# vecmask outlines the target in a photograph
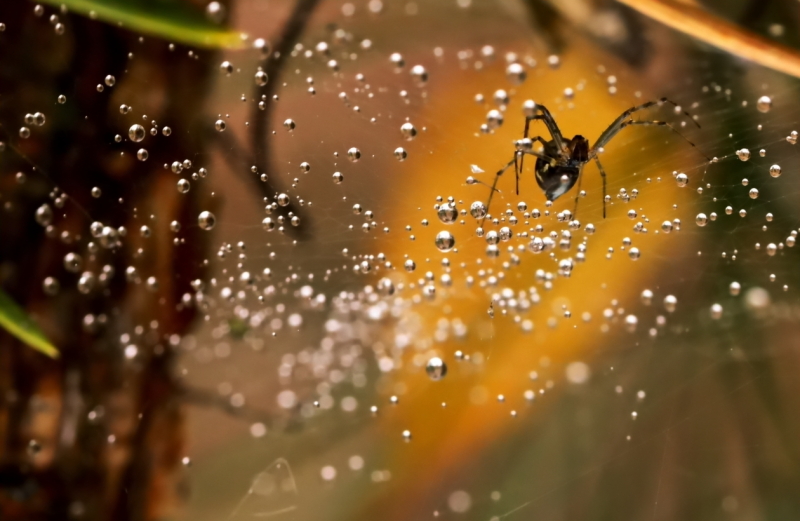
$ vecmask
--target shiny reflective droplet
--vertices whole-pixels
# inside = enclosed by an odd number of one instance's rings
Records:
[[[306,173],[310,171],[311,167],[311,165],[307,162],[303,162],[300,164],[300,168],[302,172]]]
[[[723,308],[720,304],[716,303],[710,307],[710,315],[712,319],[717,320],[721,318],[723,313]]]
[[[231,75],[234,69],[234,68],[231,62],[226,60],[227,61],[223,61],[220,65],[220,72],[226,75]]]
[[[679,173],[676,177],[676,182],[679,187],[686,187],[689,181],[688,176],[684,173]]]
[[[695,220],[698,226],[702,227],[706,225],[708,221],[707,215],[703,213],[698,213]]]
[[[411,75],[413,79],[419,83],[424,83],[428,81],[428,73],[424,66],[420,65],[416,65],[411,68]]]
[[[758,198],[759,194],[759,192],[757,188],[753,188],[749,190],[749,194],[748,194],[751,199],[755,199]]]
[[[180,179],[177,183],[177,190],[181,193],[187,193],[190,189],[190,184],[188,180],[184,179]]]
[[[741,290],[741,284],[735,281],[730,283],[729,287],[729,291],[730,295],[734,296],[738,296],[739,295]]]
[[[59,104],[65,104],[67,100],[66,96],[62,94],[58,96],[57,100]]]
[[[448,231],[442,231],[437,234],[435,238],[435,244],[437,248],[441,251],[445,252],[451,250],[455,245],[455,237]]]
[[[404,269],[408,272],[412,272],[416,269],[416,265],[414,261],[410,259],[407,259],[404,263]]]
[[[57,294],[60,290],[60,284],[58,280],[53,277],[46,277],[43,281],[42,288],[45,294],[49,296],[53,296]]]
[[[406,159],[408,155],[406,150],[402,147],[398,147],[393,151],[394,156],[397,160],[402,162]]]
[[[204,211],[199,214],[198,219],[198,225],[204,230],[209,230],[213,229],[216,223],[216,219],[213,213],[208,211]]]
[[[646,289],[641,292],[640,298],[643,304],[647,306],[651,305],[653,296],[653,293],[650,289]]]
[[[73,252],[68,252],[65,256],[63,260],[64,266],[67,271],[74,273],[76,273],[80,271],[83,265],[83,261],[82,257],[78,254]]]
[[[267,84],[268,80],[268,76],[266,72],[260,70],[255,73],[255,81],[256,85],[260,86],[264,86]]]
[[[104,79],[105,86],[112,87],[115,85],[116,81],[115,77],[112,75],[107,75]]]
[[[339,184],[343,182],[344,177],[342,173],[340,172],[335,172],[332,177],[333,177],[333,181],[335,184]]]
[[[390,62],[397,67],[403,67],[405,62],[401,54],[399,53],[392,53],[390,56]]]
[[[638,260],[640,257],[640,252],[638,248],[636,247],[631,247],[628,252],[629,256],[632,260]]]
[[[781,173],[781,169],[780,165],[775,164],[770,167],[769,172],[771,177],[776,178],[780,176],[782,172]]]
[[[667,220],[662,223],[661,227],[663,232],[666,233],[670,233],[673,229],[673,223]]]
[[[426,365],[426,372],[431,379],[435,381],[441,380],[447,373],[447,366],[441,358],[437,357],[433,357],[429,359]]]
[[[751,155],[749,149],[743,148],[736,151],[736,153],[737,157],[742,161],[747,161],[750,159]]]
[[[286,119],[283,123],[283,125],[287,130],[291,131],[295,129],[296,125],[294,121],[290,118]]]
[[[219,132],[223,132],[226,128],[226,123],[222,120],[220,119],[215,122],[215,129]]]
[[[765,113],[769,112],[772,106],[772,99],[768,96],[764,95],[757,99],[757,110],[760,112]]]
[[[137,159],[140,161],[145,161],[149,158],[149,153],[146,149],[142,148],[137,151]]]
[[[669,295],[664,298],[663,304],[664,302],[664,308],[670,313],[674,312],[676,308],[677,304],[677,299],[674,295]]]
[[[146,132],[143,126],[138,124],[134,124],[129,128],[128,135],[131,141],[136,142],[140,142],[146,137]]]
[[[348,159],[353,162],[357,162],[361,157],[361,153],[359,149],[355,147],[351,147],[347,152]]]
[[[47,226],[51,224],[53,217],[53,213],[52,209],[49,205],[45,203],[38,208],[35,213],[35,218],[38,224],[42,226]]]
[[[402,124],[400,128],[402,135],[408,140],[412,140],[417,135],[417,131],[413,124],[407,122]]]
[[[512,63],[507,66],[505,73],[508,80],[514,85],[518,85],[524,82],[527,76],[525,71],[522,65],[518,63]]]
[[[501,112],[497,110],[493,109],[488,112],[486,118],[486,123],[490,129],[494,129],[498,128],[503,125],[504,118]]]
[[[440,221],[446,224],[452,224],[457,220],[458,216],[458,211],[456,207],[453,203],[442,203],[437,211],[437,215]]]
[[[470,214],[473,218],[478,219],[485,217],[487,213],[487,209],[485,204],[481,201],[476,201],[471,204],[470,209]]]
[[[216,0],[211,2],[206,5],[205,12],[207,19],[216,24],[221,24],[225,20],[226,12],[225,6]]]
[[[377,284],[377,288],[380,293],[385,296],[392,296],[395,292],[395,287],[391,279],[384,277],[379,280]]]

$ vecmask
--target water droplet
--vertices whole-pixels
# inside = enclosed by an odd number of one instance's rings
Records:
[[[407,152],[403,147],[399,147],[395,149],[393,153],[395,158],[399,161],[404,161],[407,157]]]
[[[661,227],[664,233],[670,233],[673,229],[673,224],[671,221],[667,220],[662,223]]]
[[[105,86],[112,87],[115,85],[116,81],[115,77],[112,75],[107,75],[104,79]]]
[[[412,140],[417,135],[417,131],[413,124],[409,122],[406,122],[401,125],[400,129],[403,136],[408,140]]]
[[[62,94],[58,96],[57,100],[59,104],[65,104],[67,100],[66,96]]]
[[[296,125],[294,121],[295,120],[290,119],[286,119],[283,123],[283,125],[287,130],[291,131],[295,129]]]
[[[401,54],[399,53],[392,53],[390,56],[390,62],[397,67],[403,67],[405,63],[403,58]]]
[[[435,240],[435,244],[437,248],[441,251],[445,252],[450,250],[454,247],[455,243],[455,237],[448,231],[442,231],[437,234]]]
[[[706,214],[702,213],[698,213],[696,217],[696,224],[701,227],[705,226],[707,224],[708,220]]]
[[[53,296],[57,294],[60,290],[60,284],[58,280],[53,277],[46,277],[43,281],[42,287],[45,294],[49,296]]]
[[[361,153],[359,149],[355,147],[351,147],[347,152],[348,159],[353,162],[357,162],[361,157]]]
[[[494,129],[498,128],[503,125],[504,118],[501,112],[497,110],[493,109],[488,112],[486,118],[487,124],[490,129]]]
[[[414,261],[410,259],[407,259],[404,263],[404,268],[407,272],[411,272],[415,271],[416,267],[416,265]]]
[[[518,63],[512,63],[507,66],[506,71],[506,76],[509,81],[514,85],[518,85],[524,82],[527,75],[522,65]]]
[[[402,433],[402,435],[405,441],[407,442],[411,440],[412,436],[410,430],[404,430]]]
[[[222,120],[220,119],[215,122],[215,129],[219,132],[223,132],[226,128],[226,123]]]
[[[47,226],[51,224],[53,217],[53,212],[50,206],[45,203],[38,208],[35,213],[35,218],[38,224],[42,226]]]
[[[137,159],[141,161],[145,161],[149,158],[149,153],[146,149],[142,148],[137,151]]]
[[[437,212],[438,217],[440,221],[446,224],[452,224],[457,220],[458,216],[458,211],[456,207],[453,203],[448,203],[441,204]]]
[[[759,192],[757,188],[753,188],[749,190],[749,196],[751,199],[755,199],[758,198],[759,194]]]
[[[769,112],[772,106],[772,101],[770,97],[765,95],[760,97],[757,101],[757,110],[760,112],[765,113]]]
[[[264,86],[267,84],[268,80],[268,76],[266,72],[260,70],[255,73],[255,81],[256,85],[260,86]]]
[[[476,219],[480,219],[484,217],[487,213],[487,209],[485,204],[481,201],[476,201],[471,204],[470,209],[470,215]]]
[[[743,148],[736,151],[736,153],[737,157],[742,161],[747,161],[751,158],[751,154],[748,148]]]
[[[711,306],[710,311],[710,315],[712,319],[716,320],[721,318],[723,313],[723,308],[720,304],[716,303]]]
[[[674,295],[669,295],[664,298],[663,304],[667,312],[671,313],[675,311],[677,304],[677,299]]]
[[[64,266],[67,271],[74,273],[76,273],[80,271],[83,265],[83,261],[82,257],[78,254],[73,252],[68,252],[65,256],[63,260]]]
[[[632,260],[638,260],[640,257],[640,252],[638,248],[636,247],[631,247],[628,252],[629,256]]]
[[[395,287],[391,279],[385,277],[378,280],[377,288],[380,293],[385,296],[392,296],[395,292]]]
[[[198,219],[198,225],[204,230],[209,230],[213,229],[216,223],[216,219],[213,213],[208,211],[204,211],[199,214]]]
[[[730,283],[729,287],[729,291],[730,295],[734,296],[738,296],[739,295],[741,290],[741,284],[735,281]]]
[[[234,69],[234,68],[231,62],[226,60],[227,61],[223,61],[220,65],[220,72],[228,76],[229,76],[233,73]]]
[[[684,173],[679,173],[676,177],[676,182],[679,187],[686,187],[689,181],[688,176]]]
[[[770,167],[769,172],[771,177],[776,178],[780,176],[782,172],[781,173],[781,169],[780,165],[775,164]]]
[[[136,142],[140,142],[146,137],[146,132],[143,126],[138,124],[134,124],[129,128],[128,135],[131,141]]]
[[[181,193],[187,193],[190,189],[190,184],[188,180],[184,179],[180,179],[177,183],[177,190]]]
[[[344,177],[342,173],[340,172],[335,172],[332,177],[333,177],[333,181],[335,184],[339,184],[343,182]]]
[[[221,24],[225,20],[226,12],[225,6],[219,2],[215,0],[216,1],[209,2],[206,6],[205,12],[207,19],[216,24]]]
[[[416,65],[411,68],[411,74],[413,79],[419,83],[424,83],[428,81],[428,73],[424,66],[420,65]]]
[[[429,359],[426,365],[426,372],[431,379],[435,381],[440,380],[446,376],[447,372],[447,366],[441,358],[437,357],[433,357]]]

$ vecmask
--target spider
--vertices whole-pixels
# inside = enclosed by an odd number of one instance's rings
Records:
[[[667,102],[679,108],[678,104],[666,98],[660,98],[628,109],[615,119],[598,138],[594,145],[590,148],[589,140],[579,134],[570,139],[563,136],[553,116],[545,106],[527,100],[523,107],[526,118],[523,138],[515,142],[515,151],[513,159],[497,172],[494,180],[486,207],[488,212],[500,176],[513,165],[515,169],[516,179],[516,194],[519,195],[519,178],[522,171],[524,155],[536,156],[535,178],[538,185],[545,194],[548,201],[553,201],[567,192],[577,183],[580,191],[581,174],[584,165],[593,159],[596,163],[602,179],[603,193],[603,217],[606,218],[606,174],[597,156],[602,151],[604,146],[624,128],[631,125],[652,125],[665,126],[680,136],[692,146],[697,147],[667,122],[655,120],[647,121],[634,120],[630,118],[633,113]],[[531,121],[542,120],[549,132],[552,139],[548,141],[540,136],[528,137]],[[538,141],[543,145],[543,150],[533,151],[533,143]],[[687,111],[683,111],[699,129],[700,126]],[[578,196],[575,197],[575,210],[577,211]]]

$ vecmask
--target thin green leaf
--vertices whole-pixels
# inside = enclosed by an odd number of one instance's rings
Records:
[[[0,290],[0,326],[11,334],[31,347],[52,358],[58,358],[59,353],[55,346],[53,346],[33,321],[4,291]]]
[[[162,38],[171,42],[210,48],[226,48],[230,49],[241,48],[244,42],[241,33],[218,26],[208,19],[201,13],[179,0],[161,0],[144,2],[140,0],[42,0],[46,3],[59,7],[63,5],[70,11],[137,32]]]

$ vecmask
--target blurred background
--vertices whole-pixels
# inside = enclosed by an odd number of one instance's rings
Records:
[[[576,0],[314,1],[75,0],[46,4],[15,0],[0,7],[0,283],[61,354],[51,360],[4,331],[0,346],[0,518],[116,520],[399,519],[793,519],[800,515],[800,453],[797,234],[799,223],[796,80],[791,72],[800,40],[800,5],[791,0],[725,2]],[[592,143],[626,109],[663,97],[672,101],[632,114],[635,122],[667,121],[672,127],[634,124],[618,133],[600,155],[608,179],[606,203],[596,163],[585,164],[580,185],[550,204],[535,182],[533,157],[525,158],[516,194],[513,166],[501,176],[484,221],[471,210],[487,203],[496,173],[514,157],[514,141],[524,136],[526,99],[548,107],[566,138],[582,134]],[[530,135],[552,139],[542,122],[533,122]]]

